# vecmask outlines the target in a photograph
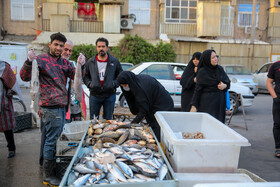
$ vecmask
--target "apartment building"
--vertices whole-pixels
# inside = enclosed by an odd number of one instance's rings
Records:
[[[126,34],[138,35],[148,40],[157,40],[161,38],[172,39],[176,48],[178,56],[177,61],[183,62],[187,62],[190,55],[195,51],[201,51],[207,48],[214,48],[220,51],[222,56],[225,43],[229,43],[235,45],[242,43],[248,45],[243,49],[235,54],[244,54],[247,59],[239,61],[243,65],[250,57],[255,57],[258,51],[266,52],[255,66],[257,66],[264,61],[267,61],[269,56],[280,53],[278,50],[280,42],[280,22],[276,20],[280,15],[280,0],[255,0],[256,5],[254,10],[253,0],[0,0],[0,26],[3,26],[9,34],[22,35],[35,35],[41,31],[81,33]],[[251,34],[255,32],[254,37],[255,44],[262,45],[257,47],[252,45]],[[253,13],[255,9],[255,24],[252,23]],[[232,51],[230,45],[228,53]],[[231,59],[232,55],[228,55],[228,59]],[[224,64],[223,57],[220,61]]]

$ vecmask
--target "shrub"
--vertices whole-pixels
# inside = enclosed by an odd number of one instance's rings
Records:
[[[75,45],[73,49],[72,56],[71,54],[70,60],[77,61],[77,59],[79,55],[79,53],[83,53],[86,58],[86,60],[87,60],[97,54],[96,46],[95,46],[91,44],[89,45]]]
[[[132,36],[128,34],[120,41],[118,46],[114,47],[109,52],[114,56],[119,59],[120,62],[129,62],[135,65],[142,62],[154,61],[155,62],[174,62],[176,58],[176,55],[173,48],[172,44],[160,42],[155,46],[149,43],[138,35]],[[80,45],[74,46],[71,58],[69,59],[76,61],[80,53],[84,54],[87,60],[97,54],[96,46],[91,44],[89,45]]]

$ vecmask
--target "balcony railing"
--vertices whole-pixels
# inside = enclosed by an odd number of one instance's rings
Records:
[[[197,35],[197,24],[171,24],[161,23],[160,28],[161,28],[160,33],[170,34],[175,35],[187,36],[191,36],[193,37]]]
[[[93,33],[103,33],[103,23],[102,21],[90,22],[83,21],[77,20],[70,20],[70,32],[76,32]],[[43,19],[43,30],[46,31],[50,31],[50,20],[48,19]]]

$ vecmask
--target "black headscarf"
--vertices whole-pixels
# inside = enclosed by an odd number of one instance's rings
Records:
[[[180,80],[180,84],[181,84],[183,88],[181,89],[185,89],[185,85],[187,85],[187,82],[189,78],[190,77],[195,74],[197,74],[194,71],[195,66],[193,62],[193,61],[195,58],[199,60],[201,56],[201,53],[199,52],[195,52],[192,57],[184,71],[182,75]]]
[[[126,91],[121,87],[123,93],[129,106],[130,110],[133,114],[137,114],[139,112],[138,108],[140,108],[135,105],[137,103],[141,105],[142,110],[143,110],[148,113],[150,111],[151,105],[152,102],[149,100],[148,93],[146,93],[146,91],[140,80],[133,72],[127,71],[123,71],[118,75],[117,80],[119,83],[120,84],[128,84],[130,88],[130,91]],[[144,76],[145,78],[145,75],[141,75]],[[137,102],[136,100],[137,98]]]
[[[230,83],[230,81],[228,77],[221,66],[219,65],[213,66],[211,63],[211,56],[212,52],[217,53],[213,50],[206,50],[202,53],[201,57],[199,61],[197,79],[197,84],[203,85],[206,86],[211,86],[216,87],[221,81],[226,84],[227,84],[227,89],[229,89]]]

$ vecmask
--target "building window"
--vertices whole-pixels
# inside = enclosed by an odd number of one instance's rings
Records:
[[[253,5],[251,4],[239,4],[238,15],[238,26],[242,27],[251,26],[252,24],[252,15]],[[257,26],[258,22],[259,5],[256,5],[256,25],[254,26]]]
[[[34,11],[34,0],[11,0],[11,20],[35,20]]]
[[[166,0],[165,3],[165,22],[174,23],[196,23],[197,9],[197,0]]]
[[[129,14],[134,14],[136,17],[134,24],[150,24],[150,7],[151,1],[149,0],[129,0]]]

